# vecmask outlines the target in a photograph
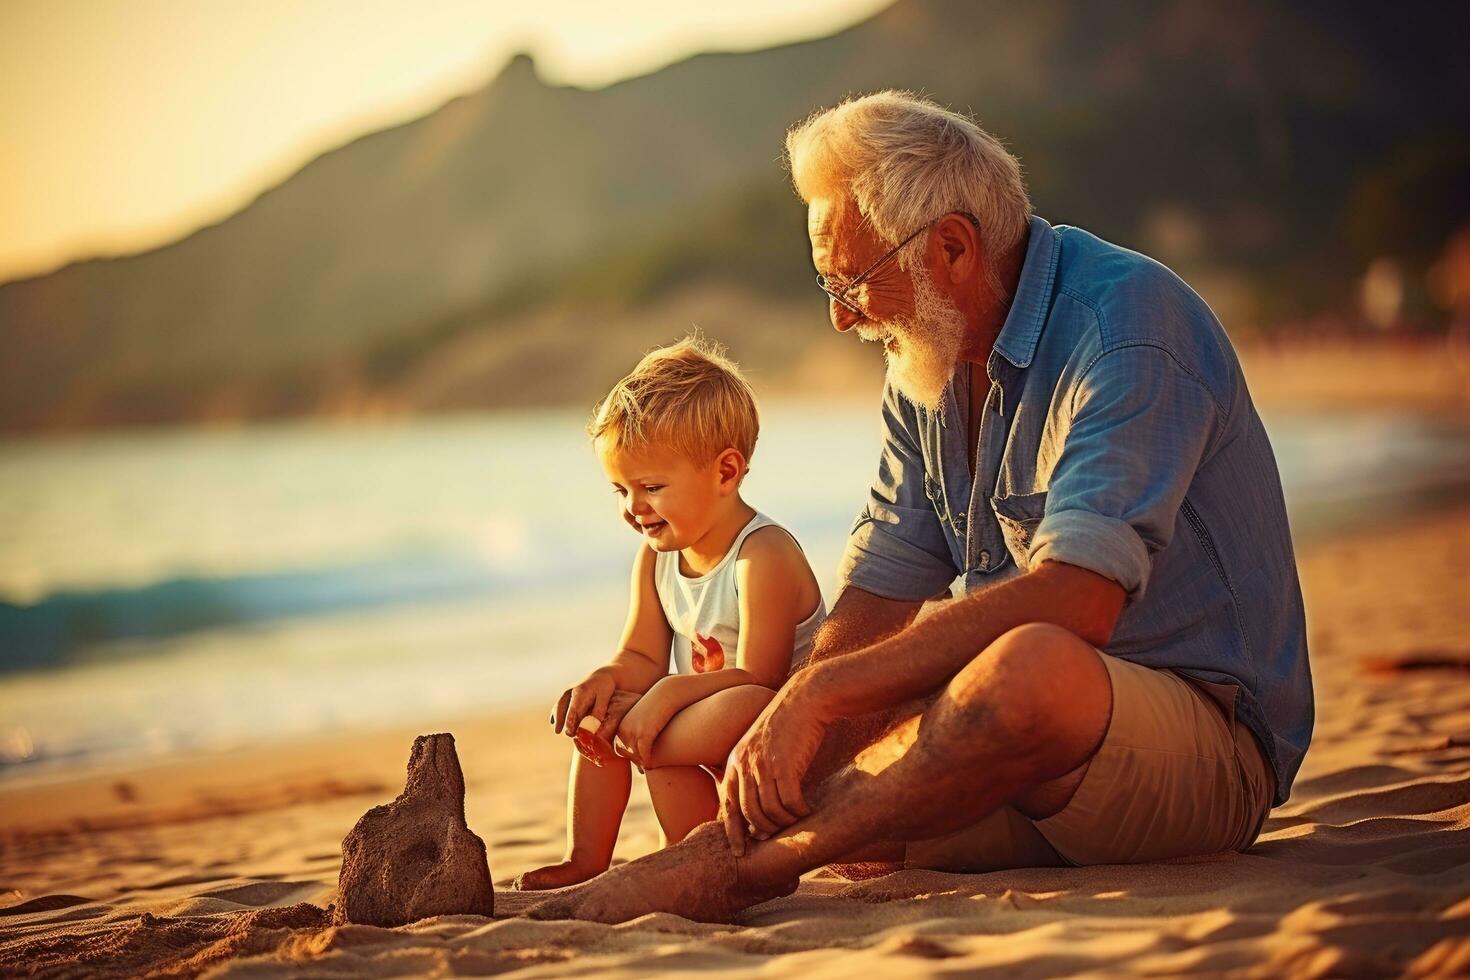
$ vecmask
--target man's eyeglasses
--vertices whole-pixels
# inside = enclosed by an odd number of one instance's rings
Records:
[[[854,278],[844,283],[822,274],[816,276],[817,285],[835,302],[861,319],[869,319],[868,314],[852,300],[848,298],[850,293],[865,282],[899,254],[903,248],[918,236],[950,213],[958,213],[967,218],[978,230],[980,226],[978,219],[968,212],[948,212],[918,228]]]

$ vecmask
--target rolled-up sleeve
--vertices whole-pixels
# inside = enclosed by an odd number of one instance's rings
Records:
[[[925,490],[925,468],[909,413],[890,384],[885,390],[882,415],[882,448],[876,477],[865,505],[850,534],[838,573],[839,592],[850,584],[882,597],[899,600],[920,600],[929,598],[946,589],[958,573],[953,563],[945,530]]]
[[[1154,555],[1169,545],[1181,506],[1203,456],[1223,421],[1214,399],[1200,380],[1182,368],[1168,351],[1152,345],[1135,345],[1102,354],[1080,378],[1073,393],[1070,426],[1049,484],[1043,517],[1030,543],[1030,567],[1051,559],[1089,569],[1120,584],[1132,602],[1145,594]]]

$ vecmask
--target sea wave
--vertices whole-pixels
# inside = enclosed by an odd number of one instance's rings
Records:
[[[566,580],[567,568],[526,564],[509,571],[468,553],[399,554],[364,562],[228,577],[182,576],[138,586],[59,591],[26,605],[0,601],[0,672],[66,667],[89,656],[89,650],[108,641],[164,638],[204,630],[241,626],[362,609],[421,604],[479,597],[500,603]],[[583,576],[610,575],[626,564],[626,555],[579,560],[576,573]]]

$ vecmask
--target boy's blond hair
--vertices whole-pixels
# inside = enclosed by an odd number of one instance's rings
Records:
[[[749,462],[759,433],[759,419],[752,388],[720,346],[695,335],[645,354],[633,371],[618,382],[596,408],[587,430],[592,439],[606,438],[613,449],[635,451],[654,445],[665,446],[697,463],[708,463],[729,447],[738,450]]]

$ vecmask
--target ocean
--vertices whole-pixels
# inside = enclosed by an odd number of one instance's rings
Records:
[[[370,426],[306,422],[232,430],[163,430],[7,441],[0,450],[0,782],[55,778],[78,768],[133,764],[181,751],[233,747],[331,731],[413,724],[436,727],[468,715],[545,704],[612,652],[624,620],[628,570],[637,541],[617,516],[617,503],[585,439],[580,411],[547,411],[415,419]],[[1267,417],[1299,542],[1470,498],[1470,430],[1455,423],[1386,413],[1278,413]],[[877,417],[874,405],[786,402],[767,405],[745,497],[798,535],[831,601],[833,576],[847,531],[864,498],[877,456]]]

